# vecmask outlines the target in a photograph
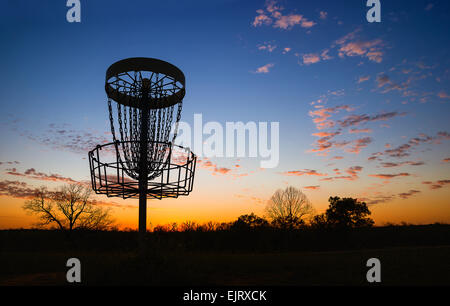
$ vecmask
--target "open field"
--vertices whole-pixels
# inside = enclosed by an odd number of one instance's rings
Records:
[[[1,231],[2,250],[0,256],[1,268],[0,285],[65,285],[66,260],[71,257],[79,258],[82,265],[82,284],[89,285],[237,285],[241,286],[252,285],[366,285],[367,259],[375,257],[381,260],[382,285],[450,285],[450,244],[445,242],[449,236],[448,226],[431,226],[429,227],[410,227],[390,229],[391,241],[374,241],[361,246],[356,240],[354,245],[348,244],[340,251],[334,246],[329,249],[324,245],[321,250],[312,250],[313,242],[303,243],[304,251],[293,245],[289,248],[267,250],[243,248],[239,249],[226,247],[211,246],[209,251],[206,246],[187,245],[186,233],[166,233],[163,241],[154,234],[149,234],[148,251],[145,257],[138,256],[135,247],[135,233],[113,232],[86,233],[80,234],[68,241],[62,233],[47,231]],[[204,234],[216,235],[216,240],[222,243],[226,240],[217,233],[191,233],[191,239],[202,241]],[[382,229],[373,228],[371,239],[376,231],[382,237]],[[302,244],[298,237],[294,237],[291,243]],[[392,241],[398,245],[392,245]]]

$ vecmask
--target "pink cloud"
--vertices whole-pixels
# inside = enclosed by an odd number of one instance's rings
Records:
[[[328,13],[324,11],[320,11],[319,16],[320,19],[325,20],[327,18],[328,14]]]
[[[372,41],[361,41],[349,42],[342,45],[339,49],[339,56],[342,58],[346,56],[348,57],[361,56],[365,56],[370,60],[378,63],[382,62],[383,52],[378,49],[381,47],[382,43],[381,39],[377,39]]]
[[[370,60],[378,63],[382,62],[383,53],[381,49],[383,46],[383,42],[381,39],[377,39],[369,41],[356,40],[359,32],[361,32],[361,28],[359,28],[354,31],[346,35],[340,39],[335,42],[339,47],[338,53],[341,58],[358,56],[362,57],[366,57]]]
[[[410,176],[410,174],[408,173],[400,173],[396,174],[372,174],[367,176],[383,179],[390,179],[398,177],[403,177]]]
[[[269,16],[265,15],[263,11],[261,10],[257,10],[257,13],[260,14],[256,16],[252,24],[255,27],[260,26],[264,24],[265,25],[269,25],[272,23],[272,19]]]
[[[223,167],[219,168],[215,167],[217,168],[214,168],[214,172],[216,173],[225,174],[229,173],[231,170],[231,169]]]
[[[278,17],[274,25],[275,28],[287,29],[291,28],[295,25],[300,24],[301,21],[303,16],[302,15],[292,14],[291,15],[283,16],[282,15]]]
[[[450,99],[450,95],[449,95],[444,91],[442,91],[438,93],[438,97],[442,99]]]
[[[316,128],[320,130],[325,128],[329,128],[335,126],[335,122],[331,120],[327,120],[333,113],[337,113],[341,110],[345,110],[348,112],[354,109],[347,105],[341,105],[336,107],[328,108],[321,108],[317,110],[313,111],[310,111],[309,114],[313,118],[313,122],[316,123]]]
[[[257,67],[256,73],[269,73],[270,68],[274,67],[274,64],[270,63],[268,64],[267,64],[258,68]]]
[[[276,1],[267,1],[265,5],[265,12],[262,8],[256,11],[258,15],[254,19],[252,23],[253,26],[256,27],[264,25],[271,25],[276,28],[287,30],[291,30],[294,26],[299,25],[304,28],[310,28],[317,24],[299,14],[293,14],[291,13],[283,16],[282,12],[284,8],[276,4]]]
[[[344,158],[343,156],[335,156],[330,159],[332,160],[340,160]]]
[[[318,54],[310,53],[312,54],[307,54],[303,55],[303,63],[306,65],[308,65],[316,63],[320,61],[320,58]]]
[[[303,188],[311,190],[316,190],[320,189],[320,186],[318,185],[314,186],[306,186]]]
[[[311,135],[319,137],[325,137],[334,136],[339,134],[341,133],[335,132],[337,133],[325,132],[317,132],[319,133],[314,133]]]
[[[323,50],[321,54],[322,60],[329,60],[333,58],[334,57],[332,57],[328,54],[330,50],[328,49],[324,49],[326,50]]]
[[[359,178],[358,174],[362,171],[363,167],[359,166],[353,166],[348,168],[344,171],[349,175],[338,176],[320,179],[322,181],[345,180],[352,181],[359,179]],[[340,174],[339,169],[335,169],[333,170],[336,174]]]
[[[359,77],[359,78],[357,83],[359,84],[369,80],[370,78],[370,76],[363,76]]]
[[[269,43],[264,43],[263,45],[259,45],[258,48],[260,50],[265,50],[269,52],[273,52],[277,47],[276,45],[273,45]]]
[[[361,150],[362,149],[372,142],[372,138],[370,137],[364,137],[366,138],[357,139],[352,142],[353,144],[354,145],[346,150],[346,151],[350,153],[359,154]]]
[[[301,176],[305,175],[316,176],[326,176],[328,175],[323,173],[319,173],[315,170],[306,169],[302,170],[296,170],[288,171],[281,173],[282,175],[291,176]]]

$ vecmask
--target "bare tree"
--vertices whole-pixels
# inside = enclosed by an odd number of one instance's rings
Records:
[[[267,217],[271,220],[274,225],[285,228],[294,228],[304,223],[303,218],[314,213],[314,209],[304,193],[300,189],[290,186],[285,189],[280,189],[275,192],[270,199],[266,207],[266,211]]]
[[[33,199],[26,201],[23,207],[29,214],[34,214],[38,216],[40,220],[36,226],[43,227],[53,225],[62,230],[72,230],[76,228],[81,229],[104,230],[109,228],[114,222],[111,218],[109,209],[104,209],[95,205],[90,199],[92,190],[79,184],[72,184],[60,187],[55,191],[48,191],[46,187],[42,187],[36,190],[36,195]]]

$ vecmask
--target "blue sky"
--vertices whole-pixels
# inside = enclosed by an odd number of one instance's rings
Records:
[[[2,42],[1,55],[3,72],[0,76],[1,126],[0,179],[14,179],[7,173],[7,161],[18,161],[17,170],[21,173],[30,168],[46,173],[55,173],[78,180],[88,180],[85,156],[81,149],[108,136],[106,97],[103,86],[106,68],[117,60],[138,56],[158,58],[172,63],[185,72],[187,93],[184,100],[182,120],[192,122],[194,113],[202,113],[204,121],[275,121],[280,122],[280,163],[278,168],[244,178],[238,184],[219,181],[215,185],[225,185],[230,201],[236,201],[234,195],[244,193],[261,201],[254,205],[237,203],[247,210],[261,211],[261,205],[275,190],[288,184],[320,187],[306,190],[319,209],[325,207],[328,196],[339,191],[373,201],[383,196],[394,201],[412,201],[431,192],[439,192],[439,199],[449,195],[446,185],[433,191],[424,182],[447,181],[449,164],[441,161],[450,156],[448,136],[439,136],[438,132],[449,132],[450,53],[450,2],[437,0],[413,1],[382,1],[382,23],[367,23],[365,16],[368,9],[363,1],[81,1],[82,23],[68,23],[65,18],[68,9],[62,1],[6,1],[0,15]],[[340,180],[319,181],[320,177],[297,172],[300,176],[282,175],[290,171],[314,170],[329,177],[355,166],[363,167],[356,178],[345,184]],[[401,146],[422,133],[433,138],[411,148],[406,156],[398,158],[385,153],[382,160],[368,160],[373,154]],[[376,180],[374,175],[408,173],[409,177],[395,177],[396,185],[378,195],[369,190]],[[206,191],[211,171],[203,169],[196,184],[198,194],[205,194],[202,199],[214,201],[214,196]],[[82,135],[87,142],[74,147],[67,138],[57,136],[60,129],[73,136]],[[258,169],[253,159],[243,159],[241,170],[249,172]],[[349,126],[341,123],[349,116],[367,115],[366,119]],[[421,166],[404,165],[388,168],[381,163],[424,162]],[[319,130],[317,119],[332,120],[333,127]],[[217,166],[230,167],[237,160],[215,159]],[[328,144],[331,149],[313,152],[319,144]],[[398,195],[411,190],[420,191],[404,199]],[[313,133],[340,133],[328,139]],[[371,138],[356,150],[350,151],[363,138]],[[390,114],[385,120],[377,120],[377,115]],[[367,130],[359,133],[349,133],[350,129]],[[328,108],[330,117],[323,117],[323,110]],[[28,184],[37,185],[43,182],[29,180]],[[333,109],[344,104],[349,109]],[[389,215],[389,207],[383,215]]]

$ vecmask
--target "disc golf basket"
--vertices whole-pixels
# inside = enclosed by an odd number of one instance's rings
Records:
[[[107,70],[106,75],[105,88],[108,100],[109,117],[113,142],[98,146],[88,153],[89,158],[92,188],[98,194],[104,194],[110,197],[139,198],[139,233],[146,233],[146,205],[147,199],[177,198],[179,196],[187,195],[192,191],[196,164],[196,157],[189,149],[172,144],[176,137],[182,108],[182,101],[185,95],[185,77],[181,70],[169,63],[157,59],[145,58],[129,58],[114,63]]]

